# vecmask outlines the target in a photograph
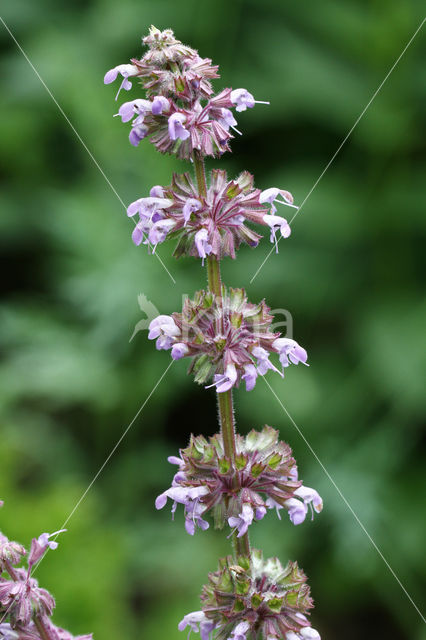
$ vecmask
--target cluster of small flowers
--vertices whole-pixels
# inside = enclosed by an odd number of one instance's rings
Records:
[[[322,510],[322,499],[316,491],[303,485],[298,478],[298,470],[289,445],[280,441],[278,431],[266,425],[261,432],[252,431],[245,437],[236,434],[236,455],[233,463],[225,456],[221,434],[206,439],[202,436],[192,436],[188,448],[180,450],[180,457],[170,456],[168,462],[178,465],[179,469],[173,479],[171,487],[157,497],[155,505],[157,509],[163,508],[169,498],[173,502],[172,511],[173,515],[179,502],[184,505],[186,531],[193,536],[197,527],[206,530],[210,524],[202,518],[208,513],[212,513],[216,528],[223,528],[225,521],[239,537],[244,535],[254,520],[262,520],[268,509],[275,509],[280,519],[280,509],[287,509],[292,524],[297,525],[304,521],[310,506],[312,515]]]
[[[7,640],[69,640],[92,640],[92,634],[75,637],[67,631],[54,625],[50,618],[55,607],[55,600],[49,592],[39,586],[37,580],[32,577],[31,573],[36,564],[40,561],[48,549],[56,549],[59,543],[50,539],[65,530],[61,530],[51,534],[45,533],[32,540],[26,567],[17,567],[27,552],[21,544],[10,540],[0,532],[0,638]]]
[[[186,356],[193,359],[189,370],[195,374],[195,380],[200,383],[204,383],[213,376],[213,384],[219,393],[226,392],[244,380],[248,391],[253,390],[258,375],[264,376],[268,370],[273,370],[283,377],[285,369],[292,363],[297,365],[300,361],[307,366],[307,352],[293,339],[279,337],[280,333],[271,333],[270,328],[273,319],[264,301],[256,305],[248,302],[244,289],[223,289],[222,296],[216,296],[209,291],[199,291],[193,301],[186,299],[181,313],[175,313],[171,316],[161,315],[150,322],[148,339],[155,339],[157,349],[171,349],[172,358],[176,360]],[[282,369],[281,373],[272,363],[268,356],[273,353],[278,354]]]
[[[219,571],[209,574],[209,583],[203,587],[202,597],[203,609],[186,615],[177,627],[182,631],[188,626],[194,631],[199,632],[202,640],[208,640],[212,630],[217,631],[217,637],[226,640],[256,640],[261,637],[270,640],[320,640],[320,635],[310,624],[307,617],[308,611],[313,605],[305,575],[295,562],[289,562],[285,569],[276,557],[264,561],[261,551],[252,550],[250,558],[239,557],[236,563],[232,556],[219,560]]]
[[[222,170],[212,170],[206,196],[201,196],[189,173],[174,174],[172,184],[166,187],[158,186],[152,187],[149,197],[143,197],[131,203],[127,210],[127,216],[132,217],[138,214],[139,218],[132,235],[133,242],[137,245],[143,243],[155,246],[168,238],[174,238],[178,240],[174,255],[178,257],[185,255],[200,257],[203,261],[209,255],[213,255],[220,259],[225,256],[235,257],[235,251],[243,242],[254,248],[262,237],[245,224],[247,221],[268,227],[270,231],[270,240],[277,246],[277,231],[285,238],[289,237],[291,230],[286,218],[276,215],[275,201],[288,206],[293,206],[293,197],[288,191],[272,188],[262,191],[255,189],[253,176],[245,171],[235,180],[228,181],[226,172]]]
[[[131,78],[139,78],[148,98],[125,102],[119,109],[118,114],[124,122],[132,121],[129,138],[132,145],[136,146],[147,136],[160,152],[176,154],[179,158],[190,159],[196,150],[204,156],[219,156],[229,149],[228,143],[232,136],[230,128],[240,133],[235,127],[237,123],[231,109],[240,112],[253,107],[257,101],[246,89],[225,89],[214,97],[210,79],[219,78],[217,65],[213,65],[210,59],[200,57],[197,51],[183,44],[175,38],[172,30],[168,29],[162,32],[152,26],[149,35],[142,39],[148,50],[141,59],[132,59],[131,64],[121,64],[109,70],[104,77],[104,84],[113,83],[120,74],[122,80],[116,99],[121,89],[128,90],[132,87]]]

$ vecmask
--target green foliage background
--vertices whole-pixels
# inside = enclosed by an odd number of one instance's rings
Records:
[[[173,28],[178,37],[221,65],[222,78],[215,86],[247,87],[258,98],[272,101],[238,117],[243,136],[232,143],[234,154],[208,165],[225,167],[232,175],[248,168],[262,189],[274,185],[289,189],[300,204],[423,18],[421,2],[382,1],[196,0],[4,1],[1,14],[114,187],[109,186],[1,23],[1,161],[4,178],[0,195],[4,300],[1,311],[1,399],[0,494],[6,503],[1,513],[1,530],[27,544],[33,535],[57,529],[64,522],[169,363],[169,353],[158,353],[142,331],[129,343],[134,326],[142,317],[136,296],[143,292],[163,314],[179,309],[182,295],[205,286],[205,274],[197,261],[171,259],[172,245],[160,246],[160,255],[176,280],[175,286],[156,259],[130,243],[131,226],[114,191],[126,204],[147,193],[152,184],[168,184],[173,171],[185,169],[183,163],[158,155],[146,141],[136,150],[127,143],[128,128],[115,118],[114,87],[102,85],[104,71],[141,53],[140,40],[150,25]],[[426,301],[424,294],[424,139],[420,136],[424,103],[424,35],[420,33],[294,221],[293,234],[267,262],[251,284],[250,279],[271,248],[266,238],[256,251],[243,247],[236,262],[226,261],[224,275],[227,284],[246,287],[253,302],[265,297],[272,308],[287,308],[293,315],[295,339],[308,348],[311,367],[292,367],[285,380],[269,379],[276,393],[416,603],[422,605],[421,579],[424,568],[424,508],[422,504],[422,420],[425,410]],[[57,598],[56,622],[78,633],[94,631],[96,640],[178,638],[177,623],[186,612],[199,608],[198,595],[207,573],[230,548],[223,535],[211,530],[192,539],[185,533],[180,516],[173,525],[168,512],[155,513],[153,499],[172,479],[166,457],[186,444],[190,432],[212,434],[215,430],[215,392],[196,387],[185,375],[185,363],[177,363],[170,369],[69,521],[58,550],[41,564],[37,577]],[[312,620],[326,640],[365,638],[425,638],[420,617],[273,395],[260,380],[253,393],[235,392],[239,430],[243,432],[266,423],[276,426],[294,449],[304,483],[317,488],[326,502],[322,515],[295,528],[271,515],[253,529],[253,543],[269,554],[298,560],[308,575],[317,605]]]

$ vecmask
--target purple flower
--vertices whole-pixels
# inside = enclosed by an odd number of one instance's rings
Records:
[[[159,95],[154,97],[152,104],[152,114],[155,115],[161,115],[164,111],[168,111],[170,108],[170,103],[168,99],[161,95]]]
[[[180,333],[178,328],[171,316],[164,315],[160,315],[152,321],[149,326],[149,330],[148,339],[157,339],[156,344],[156,348],[159,350],[164,349],[166,350],[171,348],[174,342],[173,338]]]
[[[298,344],[295,340],[288,338],[277,338],[272,344],[272,348],[279,353],[279,358],[283,369],[289,366],[290,362],[296,365],[301,362],[307,366],[307,353],[305,349]]]
[[[266,500],[266,504],[268,508],[273,509],[271,508],[275,508],[278,519],[281,520],[281,516],[280,511],[284,507],[269,496]]]
[[[172,200],[152,194],[159,194],[161,187],[157,186],[151,189],[150,193],[150,197],[140,198],[129,205],[127,209],[127,214],[130,218],[139,212],[140,218],[152,220],[157,212],[161,212],[172,205]]]
[[[118,73],[124,78],[120,86],[115,99],[117,100],[119,94],[121,89],[128,90],[132,87],[131,81],[127,78],[137,75],[138,71],[137,66],[130,64],[121,64],[111,69],[105,74],[104,79],[104,84],[109,84],[116,80]]]
[[[255,512],[255,519],[259,521],[260,520],[266,515],[267,511],[266,507],[262,506],[258,506],[260,507],[256,507]]]
[[[194,239],[197,250],[199,255],[202,259],[202,264],[204,264],[204,260],[212,251],[212,245],[208,241],[208,232],[206,228],[201,228],[195,235]]]
[[[206,510],[206,506],[200,503],[200,498],[210,492],[206,486],[196,487],[191,487],[173,486],[158,496],[155,502],[156,509],[162,509],[165,505],[169,497],[173,501],[172,510],[172,515],[176,511],[177,502],[183,504],[185,509],[185,528],[188,534],[194,535],[196,526],[203,530],[209,529],[209,523],[202,519],[201,515]]]
[[[275,243],[276,249],[277,254],[278,252],[278,244],[276,238],[276,231],[280,228],[281,236],[285,238],[289,237],[291,233],[291,229],[286,219],[279,216],[265,214],[263,217],[264,222],[269,226],[271,230],[270,241]]]
[[[306,505],[302,502],[294,498],[291,498],[285,501],[285,505],[288,510],[290,521],[295,525],[302,523],[305,519],[308,509]]]
[[[313,517],[313,509],[318,513],[322,512],[323,506],[323,502],[320,496],[317,491],[311,488],[302,486],[295,490],[294,495],[298,496],[303,500],[305,505],[310,505],[312,512],[312,519]]]
[[[230,110],[226,108],[221,108],[222,117],[218,121],[221,125],[227,132],[231,128],[241,136],[243,134],[236,128],[237,122]]]
[[[199,632],[201,636],[201,640],[209,640],[210,633],[216,626],[214,622],[208,619],[205,615],[203,611],[197,611],[188,614],[179,622],[178,627],[179,631],[183,631],[187,626],[190,626],[191,630],[195,632]]]
[[[216,391],[219,393],[225,392],[232,388],[237,380],[237,373],[235,365],[231,363],[227,365],[226,370],[224,374],[214,374],[214,383],[206,387],[206,389],[216,385]]]
[[[153,253],[157,244],[162,243],[165,239],[167,235],[173,228],[176,224],[174,220],[168,219],[160,220],[154,223],[149,232],[148,237],[150,243],[154,245]]]
[[[267,351],[261,347],[254,347],[252,350],[252,354],[257,360],[257,368],[260,375],[265,375],[268,370],[271,369],[279,373],[278,369],[271,363],[269,359],[269,355]]]
[[[202,208],[202,204],[197,199],[193,198],[189,198],[183,207],[182,211],[184,218],[185,223],[184,227],[188,222],[192,213],[198,211]]]
[[[268,102],[255,100],[252,94],[245,89],[241,88],[232,91],[230,96],[232,104],[236,105],[236,111],[240,112],[244,111],[248,108],[253,108],[256,103],[267,104],[271,104]]]
[[[258,374],[256,367],[252,364],[248,364],[243,367],[245,372],[242,376],[242,379],[244,379],[246,384],[246,390],[251,391],[254,387],[256,383],[256,379]]]
[[[236,625],[228,639],[229,640],[246,640],[246,636],[247,632],[250,628],[250,626],[249,622],[244,620]]]
[[[265,190],[261,192],[259,198],[259,202],[262,204],[268,203],[271,204],[271,214],[273,215],[277,210],[274,204],[274,200],[281,204],[292,207],[297,209],[298,207],[293,204],[293,197],[291,193],[287,191],[273,187]],[[283,200],[278,200],[278,196],[282,196]]]
[[[50,538],[59,534],[66,531],[66,529],[62,529],[50,534],[46,533],[41,534],[37,539],[35,537],[32,541],[30,551],[28,558],[28,566],[31,567],[37,562],[38,562],[47,550],[49,548],[53,550],[58,547],[58,543]]]
[[[150,191],[150,197],[152,197],[163,198],[164,194],[164,190],[162,186],[160,185],[155,185],[157,186],[153,186]]]
[[[189,131],[182,125],[186,122],[186,117],[184,114],[176,112],[168,118],[168,126],[169,136],[171,140],[178,140],[176,139],[186,140],[190,135]]]
[[[131,101],[126,102],[121,105],[117,114],[121,117],[123,123],[128,122],[136,115],[144,116],[151,111],[151,103],[149,100],[141,99],[136,99]],[[141,123],[141,121],[137,123]]]
[[[228,518],[228,523],[230,527],[234,529],[238,529],[238,533],[237,537],[243,536],[247,531],[250,524],[252,523],[254,515],[253,509],[250,504],[244,503],[242,506],[242,510],[238,517],[232,516]]]
[[[146,137],[148,133],[148,129],[143,123],[132,128],[129,134],[129,140],[132,145],[133,146],[137,147],[142,139]]]
[[[182,357],[186,356],[189,350],[187,346],[183,343],[175,343],[172,348],[171,353],[172,358],[175,360],[181,359]]]

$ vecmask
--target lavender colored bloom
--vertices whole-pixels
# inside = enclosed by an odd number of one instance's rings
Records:
[[[194,241],[199,255],[202,259],[202,264],[204,264],[204,260],[206,256],[210,254],[212,250],[212,245],[208,241],[208,232],[206,228],[201,228],[195,235]]]
[[[244,111],[248,108],[253,108],[256,103],[265,104],[271,104],[268,102],[255,100],[252,94],[245,89],[241,88],[232,91],[230,97],[231,101],[236,107],[236,111],[240,112]]]
[[[238,124],[232,113],[230,109],[224,108],[222,108],[221,111],[222,116],[220,120],[219,121],[221,125],[225,128],[229,129],[230,127],[234,127]]]
[[[275,508],[278,519],[281,520],[281,517],[280,510],[284,508],[283,506],[270,497],[268,497],[266,501],[266,505],[269,509]]]
[[[128,122],[136,115],[144,116],[151,111],[152,104],[149,100],[141,99],[136,99],[131,101],[126,102],[121,105],[117,114],[121,117],[123,123]],[[141,120],[138,124],[142,122]]]
[[[260,506],[255,509],[255,519],[259,521],[260,520],[266,515],[267,511],[266,507],[262,506]]]
[[[280,216],[265,214],[263,217],[264,222],[269,226],[271,230],[270,241],[275,243],[276,249],[277,254],[278,252],[278,244],[276,238],[276,231],[279,229],[281,233],[281,236],[285,238],[289,237],[291,233],[291,229],[286,219],[285,219]]]
[[[178,139],[185,140],[190,137],[190,133],[183,125],[186,121],[186,117],[184,114],[176,112],[168,118],[168,126],[169,136],[171,140],[176,140]]]
[[[28,558],[28,566],[31,567],[37,562],[38,562],[47,550],[49,548],[54,550],[58,547],[58,543],[54,540],[50,540],[51,537],[59,535],[61,533],[66,531],[66,529],[62,529],[50,534],[46,533],[41,534],[37,539],[35,537],[32,541],[30,551]]]
[[[189,350],[187,346],[183,343],[175,343],[172,348],[171,353],[172,358],[175,360],[181,359],[182,357],[186,356]]]
[[[228,523],[230,527],[234,529],[238,529],[238,533],[237,537],[243,536],[247,531],[250,524],[252,523],[254,515],[253,509],[250,504],[244,503],[242,506],[242,510],[238,517],[232,516],[228,518]]]
[[[129,205],[127,209],[127,214],[130,218],[139,212],[140,218],[153,219],[155,213],[160,212],[172,205],[172,201],[161,196],[153,195],[154,194],[159,194],[161,187],[155,185],[150,192],[150,197],[140,198]]]
[[[252,350],[252,354],[257,360],[257,369],[260,375],[265,375],[268,370],[271,369],[275,372],[280,373],[276,367],[270,362],[269,358],[269,354],[266,350],[261,347],[254,347]]]
[[[175,456],[169,456],[167,459],[170,464],[175,464],[179,466],[180,466],[184,465],[184,461],[179,457]]]
[[[155,222],[149,231],[148,238],[150,243],[154,245],[154,251],[157,244],[161,243],[165,240],[168,233],[172,230],[175,225],[175,221],[168,219],[163,220],[159,220]]]
[[[294,498],[291,498],[285,501],[285,505],[288,510],[290,521],[295,525],[301,524],[305,519],[308,509],[306,505],[302,502]]]
[[[139,246],[143,241],[145,236],[144,235],[147,231],[146,227],[146,223],[145,221],[141,221],[136,224],[136,225],[132,233],[132,240],[136,246]]]
[[[162,95],[159,95],[154,97],[152,104],[152,114],[155,115],[161,115],[164,111],[168,111],[170,108],[170,101]]]
[[[234,363],[227,364],[226,370],[224,374],[214,374],[214,383],[206,387],[206,389],[216,385],[216,390],[219,394],[227,391],[233,387],[237,380],[237,373]]]
[[[272,348],[279,353],[279,358],[283,369],[289,366],[290,362],[296,365],[301,362],[307,366],[307,353],[305,349],[298,344],[295,340],[288,338],[277,338],[272,344]]]
[[[202,205],[199,200],[198,200],[194,198],[189,198],[186,202],[182,209],[183,216],[185,221],[184,226],[188,223],[189,220],[192,213],[198,211],[202,208]]]
[[[165,505],[169,497],[173,501],[172,510],[172,515],[176,511],[177,502],[183,504],[185,509],[185,529],[189,535],[194,535],[196,526],[203,530],[209,529],[209,523],[201,518],[202,514],[206,510],[206,506],[200,503],[200,498],[208,493],[208,487],[191,487],[173,486],[158,496],[155,502],[156,509],[162,509]]]
[[[160,315],[152,321],[149,326],[149,330],[148,339],[157,339],[156,343],[156,347],[158,350],[165,349],[165,350],[170,349],[174,341],[173,337],[179,334],[179,330],[172,317],[165,315]]]
[[[209,523],[201,518],[201,514],[206,510],[206,506],[202,504],[197,500],[193,501],[188,501],[185,505],[185,529],[189,535],[193,536],[197,525],[201,530],[205,530],[209,528]]]
[[[214,622],[208,619],[205,615],[203,611],[197,611],[188,614],[182,619],[178,625],[179,631],[183,631],[187,626],[190,626],[191,630],[195,632],[199,632],[202,640],[209,640],[210,633],[216,626]]]
[[[258,374],[256,367],[252,364],[248,364],[244,366],[244,373],[241,378],[244,379],[246,384],[246,390],[251,391],[254,387],[256,383],[256,379]]]
[[[138,74],[138,70],[136,66],[132,64],[121,64],[111,69],[105,74],[104,79],[104,84],[109,84],[116,80],[119,73],[123,78],[123,80],[120,86],[115,99],[117,100],[119,94],[121,89],[128,90],[132,87],[131,81],[127,78],[134,76]]]
[[[297,209],[298,207],[293,204],[294,201],[291,193],[285,190],[283,190],[273,187],[262,191],[259,197],[259,202],[262,204],[268,203],[271,204],[271,213],[272,215],[276,213],[277,209],[274,204],[275,200],[276,201],[281,204],[292,207]],[[278,199],[279,195],[283,198],[283,201]]]
[[[142,139],[144,139],[148,134],[148,128],[143,124],[138,125],[132,128],[129,134],[129,140],[132,145],[133,146],[137,147]]]
[[[323,502],[320,496],[317,491],[309,487],[302,486],[295,490],[294,495],[298,496],[303,500],[305,505],[310,505],[312,510],[312,518],[314,509],[318,514],[322,511],[323,507]]]
[[[154,197],[161,198],[163,199],[164,195],[164,190],[162,186],[160,185],[156,185],[152,187],[150,191],[150,197]]]
[[[249,629],[250,629],[250,625],[248,621],[244,620],[236,625],[228,639],[229,640],[246,640],[246,635]]]

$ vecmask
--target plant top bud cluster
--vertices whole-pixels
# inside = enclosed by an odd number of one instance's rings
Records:
[[[137,146],[143,138],[148,138],[160,152],[174,154],[183,159],[190,159],[195,151],[204,156],[219,156],[230,150],[228,142],[233,138],[230,129],[240,132],[234,127],[237,123],[230,109],[240,112],[253,107],[257,101],[246,89],[225,89],[215,96],[210,80],[218,78],[218,65],[213,65],[210,59],[200,57],[197,51],[185,45],[175,38],[172,30],[159,31],[156,27],[151,27],[149,35],[142,40],[148,51],[139,59],[132,59],[130,64],[121,64],[109,70],[104,77],[105,85],[114,82],[120,75],[122,80],[116,99],[122,89],[127,90],[132,88],[132,78],[138,78],[146,93],[146,98],[131,100],[120,106],[118,113],[124,123],[132,120],[129,140],[133,146]]]

